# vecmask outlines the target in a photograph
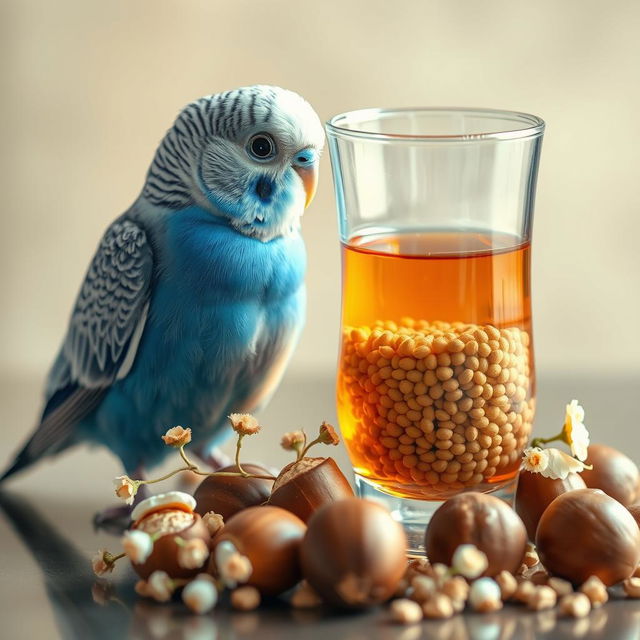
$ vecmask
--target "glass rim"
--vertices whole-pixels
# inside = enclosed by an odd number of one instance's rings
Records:
[[[336,137],[365,139],[383,142],[470,142],[499,140],[523,139],[541,136],[545,128],[545,122],[540,117],[523,112],[485,108],[445,107],[402,107],[400,108],[367,108],[340,113],[330,118],[325,124],[328,134]],[[491,117],[525,125],[519,128],[505,127],[499,130],[474,133],[448,134],[408,134],[370,131],[357,127],[359,122],[378,120],[394,115],[422,114],[465,114],[470,116]],[[349,121],[354,122],[355,128],[344,126]]]

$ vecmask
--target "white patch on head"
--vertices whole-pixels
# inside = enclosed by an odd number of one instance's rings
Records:
[[[325,136],[321,121],[311,105],[303,98],[295,92],[275,87],[276,93],[276,105],[270,123],[275,123],[277,128],[287,135],[294,152],[310,145],[320,152],[324,146]]]

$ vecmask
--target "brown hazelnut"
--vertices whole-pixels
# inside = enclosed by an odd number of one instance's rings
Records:
[[[240,554],[248,558],[252,566],[252,572],[246,584],[254,587],[264,595],[277,595],[294,586],[301,578],[299,558],[299,545],[306,531],[306,525],[297,517],[288,511],[274,506],[248,507],[237,513],[228,520],[222,530],[212,541],[212,553],[208,571],[213,575],[217,575],[215,564],[215,549],[220,542],[227,540],[233,544]]]
[[[640,527],[640,501],[635,503],[628,506],[627,507],[628,510],[634,518],[639,527]]]
[[[569,491],[586,487],[584,480],[577,473],[571,473],[564,479],[547,478],[538,473],[522,470],[519,475],[518,486],[515,501],[515,509],[525,525],[529,539],[534,540],[539,519],[546,508],[557,496]]]
[[[631,515],[624,506],[600,490],[587,488],[567,492],[554,499],[541,517],[536,534],[536,545],[542,563],[550,573],[564,578],[576,585],[582,584],[592,575],[597,576],[605,585],[610,586],[632,575],[640,559],[640,529]]]
[[[204,479],[194,493],[196,504],[195,511],[202,516],[207,512],[212,511],[223,516],[225,522],[235,514],[245,508],[264,504],[268,499],[274,481],[268,479],[213,475]],[[261,475],[269,475],[269,471],[260,465],[250,464],[243,464],[242,468],[249,473]],[[232,465],[219,470],[223,472],[237,472],[237,466]]]
[[[461,544],[472,544],[487,555],[488,565],[483,576],[495,576],[504,570],[515,573],[521,563],[525,550],[527,539],[525,526],[515,511],[503,501],[493,496],[476,492],[465,492],[448,500],[435,511],[426,530],[425,539],[426,554],[432,563],[442,563],[450,567],[454,553]]]
[[[158,535],[153,544],[153,549],[145,562],[140,564],[132,562],[133,568],[140,577],[145,580],[156,570],[163,570],[172,578],[190,578],[203,571],[203,567],[187,568],[180,565],[178,558],[182,546],[181,542],[200,538],[208,547],[210,543],[210,535],[207,527],[198,514],[172,509],[165,509],[152,512],[133,524],[132,529],[145,531],[150,534]],[[176,542],[176,538],[180,538],[180,542]]]
[[[635,463],[621,451],[603,444],[591,444],[588,448],[588,457],[585,464],[594,466],[592,470],[585,469],[581,475],[587,487],[600,489],[608,495],[624,505],[631,505],[636,499],[640,478],[640,473]]]
[[[404,574],[407,564],[405,552],[407,544],[406,537],[400,524],[394,520],[385,508],[373,502],[352,497],[327,504],[316,511],[309,520],[308,529],[300,549],[303,574],[309,583],[326,602],[342,607],[353,608],[363,608],[383,602],[392,596]]]
[[[353,491],[347,479],[332,458],[313,458],[305,457],[284,467],[274,483],[269,504],[283,508],[290,511],[306,522],[316,509],[328,503],[353,496]]]

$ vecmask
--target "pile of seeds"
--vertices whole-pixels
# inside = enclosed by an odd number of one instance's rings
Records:
[[[530,610],[539,611],[557,608],[558,614],[568,617],[584,617],[593,609],[599,608],[609,600],[608,590],[598,577],[592,576],[576,590],[570,582],[557,577],[551,577],[539,562],[536,552],[530,546],[516,575],[503,571],[492,578],[484,577],[468,583],[461,575],[453,575],[449,568],[440,564],[431,565],[426,558],[411,561],[404,578],[398,586],[395,599],[390,604],[391,619],[402,624],[410,624],[418,622],[424,618],[448,618],[467,608],[480,612],[491,612],[501,609],[506,602],[526,605]],[[623,582],[615,593],[617,597],[639,598],[640,592],[639,566],[634,575]]]
[[[515,471],[530,434],[535,400],[530,396],[529,334],[521,329],[459,323],[431,322],[403,319],[401,323],[379,322],[370,327],[348,327],[344,330],[340,369],[341,403],[347,404],[356,424],[352,434],[348,430],[344,437],[357,464],[366,468],[372,476],[386,481],[427,486],[437,494],[481,484],[497,474]]]

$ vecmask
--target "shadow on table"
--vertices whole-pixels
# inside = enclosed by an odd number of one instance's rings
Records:
[[[511,606],[492,615],[469,614],[442,621],[430,621],[417,625],[402,627],[389,623],[382,609],[359,613],[338,613],[325,610],[295,610],[280,600],[273,600],[256,612],[233,612],[225,598],[213,613],[202,616],[191,615],[181,603],[159,604],[137,596],[133,588],[135,578],[131,571],[116,581],[96,579],[91,570],[90,562],[22,497],[0,491],[0,507],[41,570],[47,593],[62,637],[86,640],[109,638],[131,638],[161,640],[232,640],[255,637],[263,640],[293,638],[328,640],[511,640],[581,638],[596,638],[604,640],[630,640],[640,638],[640,606],[630,601],[614,601],[581,620],[558,618],[555,610],[533,613]]]

